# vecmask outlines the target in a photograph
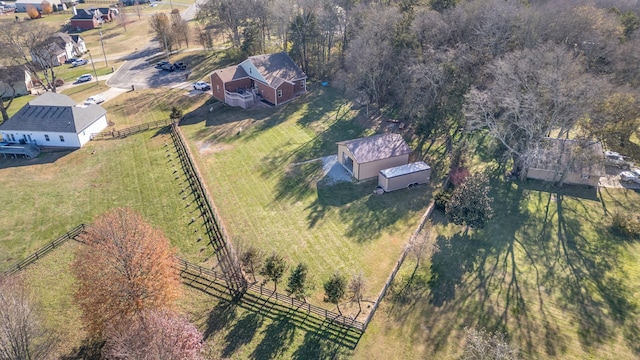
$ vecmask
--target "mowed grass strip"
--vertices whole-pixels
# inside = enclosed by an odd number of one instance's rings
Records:
[[[377,316],[359,345],[356,358],[362,359],[375,357],[442,358],[455,358],[461,354],[466,326],[504,332],[525,358],[593,359],[609,359],[613,353],[620,358],[636,358],[640,352],[638,345],[640,278],[636,275],[640,269],[640,242],[636,239],[622,238],[610,232],[608,228],[611,214],[617,211],[636,211],[640,196],[637,192],[621,189],[589,189],[568,186],[560,189],[536,182],[510,183],[493,181],[495,218],[484,230],[470,231],[448,223],[442,214],[435,213],[432,235],[439,249],[428,262],[414,274],[413,258],[404,266],[381,314]]]
[[[153,226],[163,230],[174,246],[178,247],[182,255],[195,262],[200,262],[208,256],[209,252],[199,250],[206,244],[197,244],[199,222],[189,225],[192,217],[198,218],[190,195],[184,198],[181,189],[186,187],[179,162],[169,136],[159,129],[118,140],[90,142],[80,150],[44,153],[34,160],[16,159],[0,159],[0,192],[13,201],[14,205],[6,207],[0,220],[0,269],[5,269],[78,224],[91,222],[94,217],[116,207],[130,207],[141,213]]]
[[[222,108],[211,113],[203,113],[182,128],[190,139],[190,146],[205,177],[227,232],[238,249],[253,245],[269,254],[274,250],[286,258],[292,267],[299,262],[308,264],[317,286],[311,300],[321,305],[323,296],[322,284],[334,271],[342,271],[347,277],[362,270],[368,281],[367,300],[374,300],[430,200],[429,186],[394,192],[380,196],[371,194],[377,182],[370,181],[359,184],[346,183],[329,185],[323,175],[320,162],[298,163],[337,153],[337,141],[363,136],[368,132],[356,120],[357,113],[345,110],[350,108],[336,90],[320,89],[284,107],[244,111],[240,109]]]

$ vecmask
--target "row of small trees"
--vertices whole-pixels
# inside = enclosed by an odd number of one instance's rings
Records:
[[[265,257],[264,253],[255,247],[251,246],[240,254],[240,261],[246,273],[252,274],[254,282],[257,282],[256,273],[264,277],[262,285],[271,280],[274,284],[274,290],[277,291],[277,286],[283,278],[288,267],[287,261],[281,256],[275,252],[270,255]],[[339,312],[342,314],[338,304],[346,298],[352,302],[357,302],[361,312],[361,303],[365,289],[365,280],[362,273],[358,273],[348,280],[346,276],[339,272],[335,272],[323,285],[325,292],[325,301],[336,305]],[[290,295],[297,299],[301,299],[305,301],[308,294],[314,287],[312,276],[309,273],[309,269],[307,265],[303,263],[298,263],[290,272],[287,282],[287,286],[286,290]]]

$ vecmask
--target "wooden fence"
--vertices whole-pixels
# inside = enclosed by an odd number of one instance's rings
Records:
[[[235,251],[218,219],[219,219],[212,199],[205,186],[199,171],[186,144],[180,129],[177,123],[173,123],[171,127],[171,135],[184,171],[186,178],[192,190],[195,199],[201,211],[207,235],[210,243],[226,277],[230,282],[231,288],[241,294],[246,290],[247,282],[241,270]]]
[[[4,275],[11,275],[15,273],[20,271],[32,263],[41,258],[54,249],[59,247],[67,241],[71,239],[75,239],[77,236],[83,232],[85,228],[85,224],[80,224],[67,232],[50,243],[37,250],[37,251],[18,263],[14,265],[4,272]]]
[[[91,136],[91,140],[101,140],[117,138],[123,138],[128,136],[146,131],[152,129],[163,127],[174,123],[174,120],[170,119],[164,119],[166,120],[161,120],[150,122],[119,130],[112,129],[111,131],[104,132],[93,134]]]

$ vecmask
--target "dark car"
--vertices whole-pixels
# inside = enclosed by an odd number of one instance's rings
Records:
[[[183,70],[187,68],[186,64],[183,62],[177,62],[173,64],[177,70],[178,69]]]
[[[175,66],[169,63],[162,65],[161,69],[170,72],[172,72],[176,70]]]
[[[70,64],[80,59],[74,58],[70,58],[66,60],[65,59],[65,64]]]
[[[158,62],[155,66],[155,68],[160,69],[162,69],[164,65],[171,64],[167,61],[160,61],[162,62]]]

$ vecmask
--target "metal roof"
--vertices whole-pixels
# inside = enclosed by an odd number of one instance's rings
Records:
[[[383,134],[364,138],[360,138],[336,143],[340,145],[346,146],[354,157],[354,160],[358,163],[365,163],[374,161],[398,156],[411,153],[411,150],[400,134]]]
[[[106,110],[99,105],[75,106],[77,104],[72,99],[65,95],[48,92],[32,100],[24,106],[13,116],[8,120],[0,125],[0,130],[11,131],[44,131],[66,133],[79,133],[88,127],[101,117],[106,114]]]
[[[430,166],[422,161],[418,161],[420,162],[416,162],[403,165],[386,169],[381,170],[380,172],[383,176],[387,178],[391,178],[409,174],[417,172],[426,170],[430,170]]]

